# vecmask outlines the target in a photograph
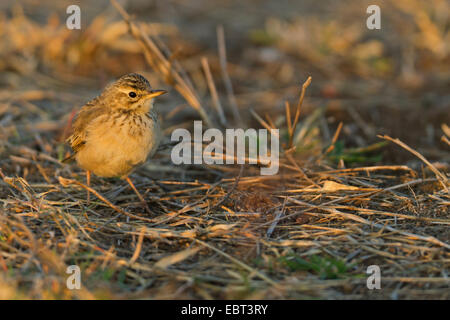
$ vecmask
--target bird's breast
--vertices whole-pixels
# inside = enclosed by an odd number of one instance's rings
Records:
[[[153,155],[159,144],[161,135],[159,122],[156,113],[150,113],[140,114],[119,112],[110,114],[100,117],[91,123],[88,128],[88,133],[85,146],[77,155],[77,159],[80,165],[87,170],[91,170],[97,175],[106,177],[127,175],[136,165],[142,164],[147,158],[149,154]]]

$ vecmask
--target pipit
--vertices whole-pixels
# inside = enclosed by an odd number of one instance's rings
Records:
[[[126,180],[145,206],[146,210],[150,212],[147,203],[129,178],[129,174],[138,166],[144,163],[149,156],[153,156],[157,149],[161,138],[161,130],[157,112],[153,106],[154,98],[167,92],[163,90],[153,90],[145,77],[135,73],[131,73],[123,76],[113,83],[105,88],[101,95],[86,103],[77,114],[72,127],[72,133],[67,140],[73,150],[73,154],[66,158],[64,162],[74,159],[80,167],[86,170],[86,179],[89,187],[91,172],[100,177],[119,177]],[[89,191],[86,199],[89,204]]]

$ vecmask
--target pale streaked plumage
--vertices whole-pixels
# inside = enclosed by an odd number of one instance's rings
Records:
[[[144,163],[148,156],[153,155],[159,144],[161,136],[160,126],[157,114],[153,107],[153,98],[166,92],[162,90],[152,90],[148,81],[141,75],[132,73],[124,76],[104,89],[102,94],[89,102],[80,110],[73,125],[73,134],[67,139],[75,153],[71,157],[84,169],[102,177],[125,177],[138,165]]]

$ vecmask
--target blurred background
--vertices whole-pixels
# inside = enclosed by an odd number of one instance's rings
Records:
[[[409,154],[395,147],[372,145],[380,141],[376,134],[389,134],[416,148],[430,160],[449,161],[448,145],[441,141],[445,125],[450,123],[450,61],[449,2],[444,0],[422,1],[416,0],[378,1],[381,11],[381,30],[368,30],[366,26],[367,8],[372,1],[273,1],[251,0],[247,1],[175,0],[154,1],[135,0],[120,2],[128,12],[165,46],[168,59],[177,60],[184,68],[208,113],[214,113],[201,62],[202,56],[207,58],[226,113],[230,110],[221,75],[217,41],[217,26],[222,25],[224,29],[229,74],[238,108],[246,126],[259,126],[248,110],[252,109],[262,116],[267,114],[276,126],[284,126],[285,100],[295,107],[302,83],[311,75],[312,79],[301,113],[301,126],[306,130],[298,141],[298,148],[313,153],[326,147],[340,121],[344,123],[337,149],[330,155],[347,163],[406,162],[413,166],[419,165]],[[99,93],[103,86],[116,77],[129,72],[144,72],[154,87],[170,89],[170,83],[149,68],[138,42],[130,36],[126,25],[109,1],[67,1],[7,0],[0,2],[0,134],[2,139],[13,139],[17,124],[41,130],[43,134],[61,134],[71,112]],[[188,126],[198,115],[174,89],[170,96],[160,101],[167,126]],[[66,7],[75,3],[81,7],[81,30],[67,30],[66,25]],[[375,154],[354,154],[346,151],[370,146],[378,150]]]

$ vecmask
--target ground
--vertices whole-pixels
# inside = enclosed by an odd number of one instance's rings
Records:
[[[445,1],[382,1],[380,31],[366,28],[368,1],[178,1],[121,1],[118,7],[107,1],[4,1],[0,4],[0,240],[0,299],[377,299],[448,299],[450,248],[449,226],[450,96],[449,4]],[[60,163],[71,151],[64,142],[76,111],[112,80],[130,71],[146,75],[153,87],[170,91],[156,103],[162,117],[165,137],[158,153],[130,176],[147,201],[152,213],[148,214],[124,180],[92,177],[91,200],[88,204],[85,172],[74,164]],[[171,160],[170,134],[177,128],[193,129],[193,120],[203,120],[204,126],[220,128],[276,128],[280,130],[280,169],[276,175],[262,176],[258,165],[175,165]],[[81,30],[66,29],[67,6],[76,3],[81,7]],[[67,287],[67,266],[79,266],[81,273],[81,289]],[[368,267],[375,265],[381,269],[381,289],[368,289]],[[219,108],[224,110],[225,122],[220,116]],[[216,86],[219,103],[213,99]]]

